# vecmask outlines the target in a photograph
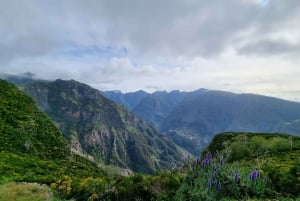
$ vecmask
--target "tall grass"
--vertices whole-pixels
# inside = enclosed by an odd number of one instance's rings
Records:
[[[4,184],[0,185],[0,201],[61,201],[61,200],[55,197],[48,186],[44,185],[40,185],[35,183],[20,183],[10,182],[12,183]]]

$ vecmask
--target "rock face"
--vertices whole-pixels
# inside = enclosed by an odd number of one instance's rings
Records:
[[[74,81],[57,80],[53,82],[35,82],[24,87],[25,92],[34,98],[43,111],[50,117],[65,136],[70,140],[72,148],[80,152],[91,155],[96,161],[100,161],[109,164],[117,165],[124,168],[129,168],[134,171],[151,173],[163,168],[171,168],[172,166],[179,165],[186,159],[187,153],[177,146],[165,136],[160,135],[155,129],[129,112],[121,106],[103,97],[98,90],[92,88],[87,85]]]
[[[131,111],[135,114],[154,125],[163,133],[170,137],[174,142],[197,156],[208,144],[213,136],[221,132],[231,131],[240,132],[281,132],[293,134],[300,134],[300,103],[264,96],[252,94],[238,94],[221,91],[200,89],[193,92],[182,92],[174,91],[169,93],[165,92],[158,92],[150,94],[141,100]]]

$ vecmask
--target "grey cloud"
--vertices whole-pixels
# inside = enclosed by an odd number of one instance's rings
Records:
[[[250,43],[249,43],[239,48],[238,51],[241,54],[247,55],[248,54],[257,55],[261,56],[264,55],[265,56],[291,54],[300,53],[300,43],[296,44],[293,44],[287,41],[283,40],[261,40]]]
[[[224,1],[214,0],[207,1],[203,0],[173,1],[169,0],[163,1],[155,0],[151,1],[143,0],[135,0],[121,1],[112,0],[110,1],[89,1],[89,3],[78,1],[74,8],[77,12],[83,11],[89,11],[85,16],[87,21],[92,21],[95,25],[104,24],[104,32],[105,41],[115,45],[119,45],[128,46],[131,52],[135,52],[138,56],[146,54],[154,55],[158,54],[166,56],[180,56],[193,57],[198,56],[207,57],[219,54],[234,43],[239,33],[252,28],[253,34],[247,37],[256,37],[268,32],[275,32],[282,29],[282,25],[293,18],[298,18],[300,4],[298,0],[271,0],[264,6],[259,5],[257,0],[228,0]],[[248,40],[246,37],[241,40]]]
[[[206,57],[217,55],[221,53],[235,42],[236,36],[241,32],[255,27],[252,37],[256,37],[265,32],[271,32],[281,28],[281,24],[296,16],[299,10],[300,4],[298,0],[270,0],[268,5],[264,6],[257,5],[255,0],[228,0],[224,1],[216,0],[182,0],[174,2],[173,0],[129,0],[125,1],[111,0],[92,0],[88,1],[80,0],[50,1],[52,2],[34,0],[28,1],[9,0],[0,2],[0,9],[1,16],[0,25],[0,55],[1,62],[8,61],[21,57],[34,57],[49,54],[53,54],[65,47],[68,41],[76,44],[85,46],[92,45],[126,47],[133,56],[154,55],[159,55],[172,57],[176,56],[191,57],[201,56]]]
[[[1,39],[0,46],[0,55],[1,62],[12,59],[20,57],[41,55],[50,51],[56,46],[60,43],[60,38],[54,35],[55,30],[52,29],[52,27],[48,25],[43,12],[40,7],[32,2],[28,1],[15,1],[13,0],[11,1],[2,2],[0,8],[1,17],[0,24],[0,35]]]
[[[299,4],[295,3],[296,1],[272,1],[264,9],[254,4],[248,4],[238,0],[230,0],[221,2],[216,0],[206,1],[177,1],[176,4],[172,1],[140,1],[132,0],[124,2],[116,1],[98,1],[83,5],[82,1],[79,1],[77,11],[85,10],[85,20],[96,27],[104,23],[103,32],[104,41],[110,44],[128,46],[130,50],[140,55],[147,54],[161,54],[165,56],[201,56],[205,57],[213,55],[217,55],[233,42],[236,34],[244,30],[253,26],[260,27],[253,37],[267,31],[273,31],[273,24],[278,25],[286,20],[288,15],[282,14],[288,11],[290,16],[296,13]]]
[[[151,90],[157,87],[161,89],[194,89],[201,87],[222,89],[228,83],[232,83],[235,90],[255,85],[254,90],[265,84],[253,79],[250,75],[241,75],[242,68],[255,69],[254,77],[264,72],[265,64],[272,66],[277,64],[265,57],[266,55],[291,54],[299,54],[298,44],[289,42],[283,36],[282,40],[276,40],[268,35],[282,31],[289,32],[290,28],[296,29],[300,19],[299,10],[300,4],[299,0],[269,0],[268,5],[259,5],[257,0],[163,0],[128,0],[124,1],[110,0],[54,0],[50,1],[30,0],[11,0],[0,2],[0,71],[14,73],[33,72],[44,79],[51,78],[76,79],[102,89],[114,89],[131,90],[145,88]],[[96,56],[102,52],[91,55],[89,46],[101,49],[107,47],[117,50],[126,49],[125,53],[120,56],[107,52],[108,58],[102,54],[102,60]],[[258,64],[246,57],[250,54],[255,54],[269,61]],[[230,55],[226,61],[222,60],[228,48],[234,50],[234,56]],[[73,48],[79,48],[71,56],[62,54]],[[188,62],[200,59],[210,62]],[[243,85],[244,80],[254,81]],[[285,81],[292,78],[284,76]],[[240,54],[245,56],[240,60]],[[295,72],[294,68],[289,71]]]

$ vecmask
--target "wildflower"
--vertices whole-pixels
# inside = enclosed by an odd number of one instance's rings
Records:
[[[235,173],[233,174],[235,183],[238,183],[239,179],[239,174],[237,172],[233,172]]]
[[[260,173],[256,168],[255,173],[255,177],[256,179],[260,177]]]
[[[212,153],[208,152],[206,155],[206,160],[207,158],[210,162],[212,158],[213,158]]]
[[[249,175],[249,179],[252,181],[254,181],[260,177],[260,172],[256,169],[252,171]]]
[[[197,157],[196,162],[197,165],[199,165],[201,160],[202,159]]]
[[[203,168],[204,168],[210,164],[210,160],[206,159],[204,160],[203,160],[201,164]]]

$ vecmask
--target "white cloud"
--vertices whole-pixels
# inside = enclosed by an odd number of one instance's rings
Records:
[[[81,0],[65,1],[11,0],[0,2],[0,71],[14,73],[33,72],[43,78],[53,79],[58,78],[69,79],[73,78],[92,85],[101,89],[120,89],[126,91],[131,91],[140,89],[155,90],[171,89],[192,90],[202,87],[215,89],[268,94],[295,99],[300,97],[299,91],[300,81],[296,78],[299,74],[300,30],[298,25],[300,18],[300,4],[298,0],[228,0],[224,1],[216,0],[182,0],[178,1],[140,0],[116,1],[93,0],[87,1]]]

